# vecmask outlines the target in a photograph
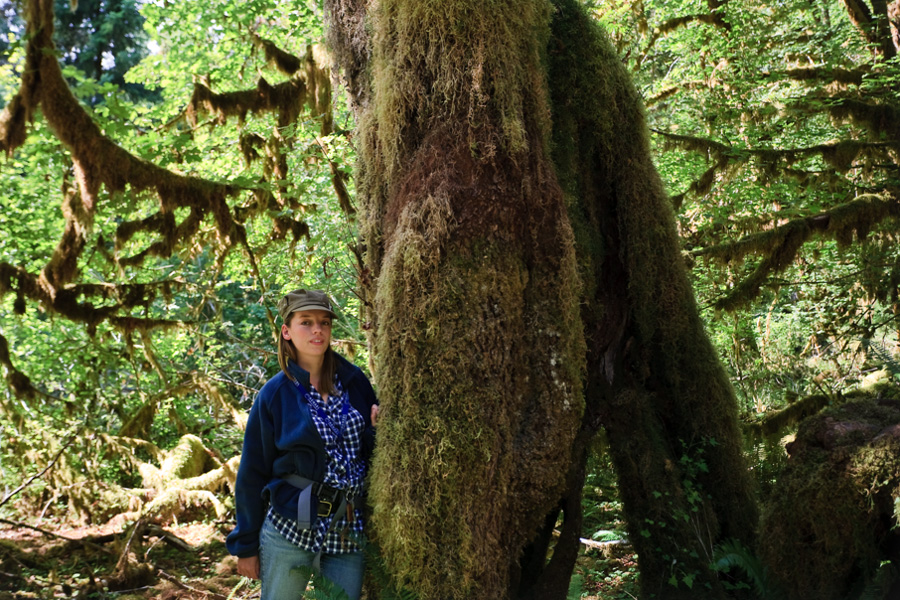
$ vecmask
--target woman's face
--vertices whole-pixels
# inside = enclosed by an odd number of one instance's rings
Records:
[[[298,355],[299,363],[307,360],[318,361],[323,357],[331,342],[331,331],[332,319],[330,314],[323,310],[303,310],[291,314],[288,324],[282,324],[282,337],[292,343]]]

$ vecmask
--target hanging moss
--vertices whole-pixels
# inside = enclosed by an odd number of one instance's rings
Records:
[[[653,32],[637,64],[640,65],[650,52],[659,38],[694,23],[701,23],[713,26],[718,27],[724,30],[730,30],[730,25],[722,19],[721,15],[715,12],[694,14],[687,15],[670,19],[660,24]]]
[[[30,120],[30,116],[26,106],[20,94],[15,94],[0,113],[0,150],[4,151],[8,159],[16,149],[25,143],[27,135],[26,125]]]
[[[837,97],[827,105],[827,109],[833,118],[839,120],[848,120],[866,129],[870,139],[874,141],[889,140],[896,145],[900,139],[900,109],[892,105],[871,103],[852,97]]]
[[[803,420],[817,413],[830,404],[833,399],[823,394],[816,394],[807,396],[790,403],[787,407],[772,413],[766,413],[763,418],[743,425],[743,430],[749,442],[757,441],[763,438],[770,438],[783,435],[786,430],[795,426]]]
[[[815,215],[794,220],[769,230],[747,236],[738,241],[711,247],[698,251],[694,255],[707,255],[724,264],[741,261],[750,254],[762,255],[763,259],[750,275],[746,277],[727,295],[716,303],[717,308],[732,311],[745,306],[757,296],[760,289],[770,276],[781,272],[792,264],[802,246],[817,235],[834,239],[842,246],[848,246],[853,240],[863,241],[872,228],[886,220],[900,218],[900,199],[889,194],[864,194],[851,201]]]
[[[868,74],[868,69],[849,69],[837,68],[809,67],[786,70],[785,73],[789,78],[799,81],[818,83],[830,81],[846,85],[850,84],[858,86],[862,84],[863,77]]]
[[[288,75],[294,75],[302,66],[302,60],[294,55],[283,50],[269,40],[264,39],[255,34],[251,34],[251,39],[255,46],[263,50],[267,62],[276,66],[279,70]]]
[[[209,113],[216,116],[220,124],[224,124],[228,117],[235,116],[241,122],[245,121],[247,113],[275,112],[288,123],[294,121],[307,101],[307,84],[301,79],[292,79],[273,86],[260,76],[256,89],[222,93],[216,93],[200,81],[194,84],[194,90],[186,111],[189,122],[196,126],[198,114]]]
[[[259,272],[242,223],[247,219],[265,213],[274,214],[272,240],[293,236],[292,244],[309,235],[308,225],[285,216],[283,194],[266,196],[232,210],[228,202],[242,190],[238,187],[175,173],[135,157],[106,137],[71,93],[61,73],[53,43],[53,1],[29,0],[26,4],[26,59],[19,91],[0,115],[0,147],[9,154],[24,142],[26,127],[38,110],[71,155],[75,177],[73,185],[65,181],[62,207],[65,229],[49,261],[37,275],[4,263],[0,265],[0,295],[16,292],[15,311],[23,313],[28,299],[70,320],[85,323],[90,334],[104,320],[126,333],[178,326],[173,320],[126,317],[134,307],[149,306],[160,283],[136,286],[94,286],[73,284],[96,216],[104,199],[124,192],[136,197],[156,197],[159,211],[141,219],[121,223],[117,230],[115,256],[107,251],[100,239],[96,251],[119,267],[138,266],[151,256],[167,257],[196,242],[204,222],[212,221],[214,231],[203,243],[218,249],[217,264],[237,245],[247,250],[252,271]],[[255,39],[271,60],[296,74],[290,81],[273,86],[262,80],[256,90],[222,95],[198,84],[193,102],[186,111],[191,116],[202,110],[216,113],[221,119],[250,112],[276,111],[281,128],[295,122],[304,106],[322,121],[322,134],[332,132],[330,58],[321,46],[309,46],[304,56],[294,61],[267,41]],[[288,178],[285,150],[290,150],[290,141],[278,140],[267,145],[268,176],[284,181]],[[329,159],[337,194],[348,215],[352,210],[343,175]],[[14,390],[26,394],[33,388],[11,364],[7,372]],[[150,241],[146,247],[126,255],[129,242],[142,232]],[[175,215],[178,208],[188,209],[188,215],[179,220]],[[278,210],[269,210],[271,199],[282,202]],[[100,307],[92,302],[97,296],[105,300]],[[295,200],[289,199],[290,208],[297,208]]]
[[[0,332],[0,365],[2,365],[4,372],[4,376],[8,385],[17,396],[27,398],[33,398],[37,393],[29,377],[16,368],[11,359],[9,352],[9,347],[7,339]],[[18,411],[9,411],[8,414],[16,415]]]

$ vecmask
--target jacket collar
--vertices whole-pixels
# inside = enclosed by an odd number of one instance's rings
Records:
[[[355,374],[358,368],[339,354],[334,353],[336,361],[336,368],[337,374],[343,385],[347,385]],[[308,390],[311,386],[309,373],[290,359],[288,359],[288,370],[291,376]]]

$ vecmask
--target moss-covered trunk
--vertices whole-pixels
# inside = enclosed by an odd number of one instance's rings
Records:
[[[362,282],[371,317],[376,376],[383,404],[372,489],[375,531],[390,572],[422,598],[564,598],[577,551],[586,446],[602,420],[610,438],[632,536],[640,558],[646,597],[693,597],[699,588],[710,598],[722,593],[708,563],[713,546],[724,537],[752,538],[757,518],[740,448],[733,392],[701,325],[678,245],[672,212],[651,161],[641,103],[612,48],[575,1],[467,2],[456,0],[327,1],[331,42],[345,75],[359,119],[360,162],[357,180],[366,262]],[[545,556],[557,515],[563,515],[562,534],[548,563]]]
[[[367,13],[371,36],[371,96],[360,112],[360,198],[377,382],[382,405],[371,489],[374,531],[390,573],[424,599],[507,598],[516,572],[511,566],[560,496],[582,410],[583,341],[573,240],[562,195],[548,155],[549,117],[540,56],[550,14],[542,1],[480,3],[443,0],[388,0]]]
[[[752,544],[758,515],[749,475],[743,459],[734,393],[701,322],[678,243],[673,211],[651,160],[642,103],[611,45],[575,0],[557,0],[547,58],[553,115],[554,162],[565,193],[575,233],[585,298],[583,314],[588,351],[586,393],[589,411],[598,410],[609,440],[632,541],[639,556],[642,592],[647,597],[676,598],[715,597],[723,593],[710,566],[714,546],[730,537]]]

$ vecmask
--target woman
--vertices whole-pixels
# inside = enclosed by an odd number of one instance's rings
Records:
[[[262,581],[262,600],[302,599],[310,571],[295,567],[310,567],[344,589],[351,599],[359,598],[363,573],[363,555],[361,549],[363,484],[374,441],[374,427],[378,412],[374,391],[363,372],[331,349],[331,323],[336,316],[328,296],[322,291],[299,289],[288,294],[277,304],[282,323],[277,356],[283,370],[266,383],[259,393],[250,411],[235,488],[237,526],[227,538],[228,551],[238,557],[238,573]]]

